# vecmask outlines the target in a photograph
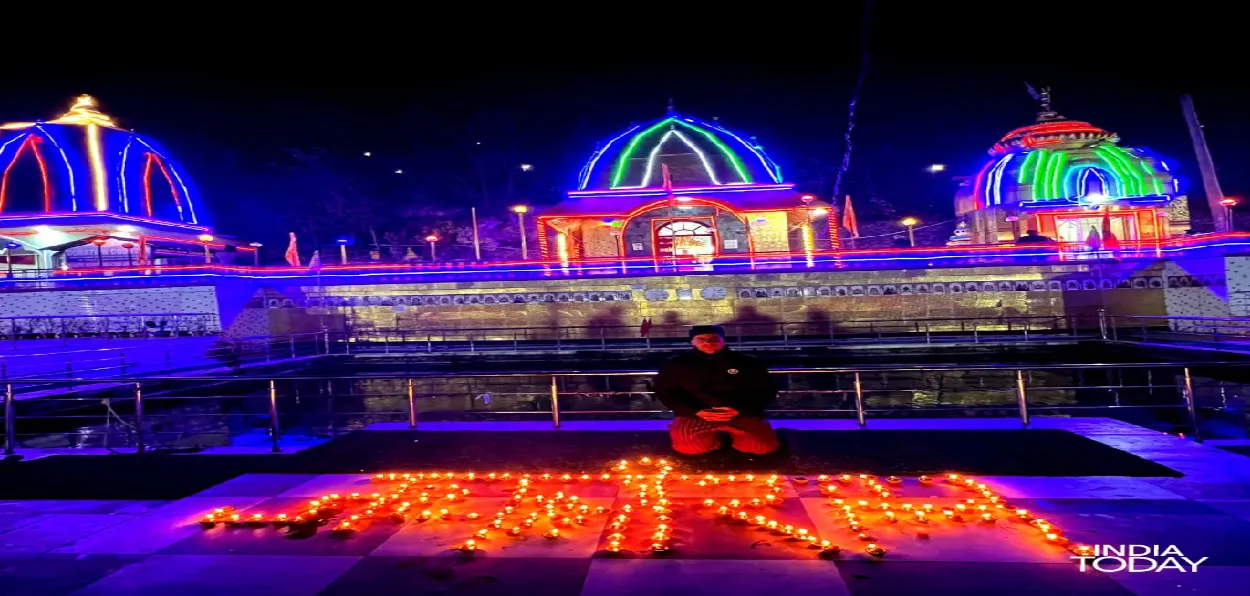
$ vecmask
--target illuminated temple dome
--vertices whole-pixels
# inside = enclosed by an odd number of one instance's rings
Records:
[[[232,239],[215,238],[203,223],[203,209],[186,174],[155,141],[119,127],[111,117],[101,112],[93,98],[82,94],[62,116],[46,121],[0,124],[0,237],[16,269],[64,270],[91,267],[138,266],[154,264],[231,262],[238,251],[255,251],[253,247]]]
[[[779,255],[829,249],[837,246],[829,204],[801,193],[783,179],[781,169],[753,138],[733,132],[719,124],[679,114],[670,106],[664,117],[631,127],[600,144],[578,174],[576,185],[565,201],[543,212],[538,219],[539,235],[545,257],[571,261],[619,258],[660,260],[685,258],[709,262],[717,256],[753,256],[768,253]]]
[[[1041,92],[1042,108],[1035,123],[1009,132],[989,149],[990,159],[961,187],[955,201],[957,215],[968,224],[973,244],[1013,242],[1029,229],[1064,242],[1084,242],[1092,229],[1102,234],[1104,209],[1111,213],[1111,231],[1121,240],[1152,240],[1183,232],[1188,226],[1187,199],[1179,194],[1178,182],[1164,161],[1142,149],[1119,146],[1119,136],[1087,122],[1065,119],[1051,108],[1048,89]]]
[[[662,164],[668,166],[669,178],[673,187],[728,186],[750,184],[778,184],[783,182],[779,165],[771,160],[754,138],[747,139],[713,123],[692,118],[670,111],[665,117],[632,127],[604,143],[588,160],[578,177],[578,190],[603,190],[660,187],[663,183]]]
[[[154,141],[118,127],[112,119],[99,111],[93,98],[83,95],[78,98],[68,112],[52,121],[0,124],[0,163],[5,168],[0,185],[0,213],[112,212],[166,221],[197,224],[200,218],[189,182],[176,164],[165,155]]]

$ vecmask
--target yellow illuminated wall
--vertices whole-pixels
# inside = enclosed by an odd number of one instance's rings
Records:
[[[789,229],[789,213],[785,211],[753,213],[746,215],[750,228],[751,237],[756,253],[791,251]]]
[[[645,317],[657,324],[684,325],[703,323],[742,325],[777,322],[809,322],[820,326],[867,319],[897,322],[938,318],[993,319],[1003,317],[1092,317],[1101,306],[1112,314],[1166,315],[1166,274],[1161,265],[1096,272],[1087,264],[1068,265],[794,273],[748,273],[617,278],[556,278],[524,282],[491,281],[448,283],[307,286],[286,291],[290,298],[269,301],[278,307],[270,318],[274,333],[309,331],[309,325],[366,330],[400,330],[411,333],[456,329],[498,329],[493,334],[508,338],[509,330],[524,329],[590,328],[587,335],[597,337],[606,328],[625,326],[608,334],[632,335]],[[952,320],[946,324],[956,329],[961,323]]]

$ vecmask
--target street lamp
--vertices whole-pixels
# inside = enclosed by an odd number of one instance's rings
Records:
[[[533,164],[524,163],[520,165],[520,169],[524,172],[529,172],[533,170]]]
[[[910,246],[915,248],[916,244],[914,234],[914,227],[920,223],[915,217],[906,217],[900,221],[900,224],[906,227]]]
[[[527,236],[524,223],[524,215],[528,212],[529,208],[524,205],[519,205],[512,207],[512,211],[517,215],[521,241],[522,260],[528,260]]]
[[[254,257],[254,266],[259,268],[259,249],[264,245],[259,242],[252,242],[248,244],[255,250],[253,251]]]
[[[425,241],[429,242],[430,250],[430,255],[431,261],[436,261],[436,242],[440,240],[439,236],[435,234],[430,234],[425,237]]]
[[[343,236],[336,239],[336,243],[339,245],[341,262],[344,265],[348,264],[347,247],[354,244],[354,238],[347,236]]]
[[[212,264],[212,257],[209,244],[215,238],[209,234],[202,234],[197,237],[203,244],[205,264]]]
[[[133,267],[134,265],[134,261],[132,249],[135,247],[135,244],[131,242],[125,242],[121,245],[127,252],[128,266]]]
[[[108,238],[104,237],[96,237],[91,240],[92,243],[97,246],[97,257],[98,267],[103,268],[102,246],[108,242]]]
[[[21,248],[21,244],[15,241],[11,241],[4,244],[8,274],[8,278],[13,278],[13,272],[12,251]]]
[[[1225,216],[1227,223],[1227,229],[1229,232],[1234,231],[1233,214],[1233,208],[1239,204],[1239,200],[1234,197],[1225,197],[1218,202],[1225,208]]]
[[[944,172],[946,168],[946,164],[932,164],[926,168],[931,175],[935,177],[938,172]]]

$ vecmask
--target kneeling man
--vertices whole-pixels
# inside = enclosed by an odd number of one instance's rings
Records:
[[[763,416],[765,406],[775,400],[777,391],[766,366],[755,357],[731,351],[727,346],[722,327],[715,325],[692,326],[690,334],[694,349],[672,359],[659,371],[655,386],[657,396],[675,415],[670,431],[674,451],[685,454],[699,454],[717,450],[727,434],[733,449],[744,453],[765,454],[778,450],[779,444],[773,429]]]

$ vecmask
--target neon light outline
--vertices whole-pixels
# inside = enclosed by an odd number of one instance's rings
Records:
[[[1089,171],[1093,171],[1103,183],[1103,194],[1111,198],[1123,198],[1123,181],[1114,171],[1102,169],[1100,164],[1086,164],[1074,165],[1068,169],[1061,184],[1063,196],[1054,198],[1070,198],[1079,199],[1087,194],[1085,181]]]
[[[741,184],[753,184],[754,180],[747,171],[736,153],[721,141],[712,133],[692,123],[675,120],[680,124],[704,136],[716,146],[727,158],[741,179]]]
[[[590,177],[598,161],[614,143],[634,131],[639,129],[642,125],[636,125],[608,141],[602,148],[595,152],[583,167],[579,180],[578,190],[584,190],[590,181]]]
[[[782,178],[779,165],[764,153],[762,149],[751,145],[731,131],[723,127],[704,121],[699,121],[700,125],[713,129],[726,134],[735,139],[755,155],[760,161],[775,183],[782,183]]]
[[[121,161],[119,171],[119,194],[121,195],[123,207],[123,212],[129,213],[128,189],[126,179],[126,171],[130,148],[135,139],[134,134],[128,138],[121,154]]]
[[[721,184],[718,180],[712,165],[707,159],[704,153],[685,136],[675,129],[666,132],[659,142],[655,145],[650,153],[640,188],[644,188],[649,186],[654,169],[654,166],[660,150],[670,136],[675,136],[688,147],[693,150],[700,160],[712,183],[719,186]]]
[[[679,124],[702,135],[714,144],[727,159],[741,179],[743,184],[754,184],[753,180],[742,164],[736,153],[722,142],[712,133],[696,125],[673,116],[661,120],[635,135],[617,158],[610,185],[611,189],[621,188],[621,182],[627,172],[630,160],[641,141],[665,125],[671,123]],[[642,188],[640,187],[624,187],[628,188]]]
[[[1034,199],[1037,199],[1040,193],[1043,167],[1043,161],[1047,159],[1047,150],[1043,149],[1037,149],[1032,152],[1038,154],[1038,158],[1035,162],[1033,168],[1033,178],[1031,186],[1031,194]]]
[[[666,118],[647,128],[633,137],[622,152],[618,157],[609,186],[613,189],[619,187],[621,179],[623,178],[628,167],[628,158],[644,138],[674,118]]]
[[[139,136],[135,136],[134,139],[145,147],[152,153],[156,155],[169,169],[168,175],[171,175],[181,189],[186,200],[188,210],[192,224],[198,224],[198,220],[195,213],[191,195],[176,166],[172,163],[159,151]],[[181,206],[179,206],[179,211],[181,214]]]
[[[151,166],[154,161],[160,169],[168,184],[180,219],[183,217],[182,207],[174,180],[170,177],[170,173],[164,161],[156,154],[149,152],[146,155],[143,178],[145,194],[145,204],[148,217],[155,217],[153,209],[152,194],[150,186],[151,180]]]
[[[988,176],[989,179],[986,185],[986,206],[1003,204],[1000,190],[1002,177],[1003,172],[1007,164],[1015,154],[1009,153],[998,160],[990,170]]]
[[[341,270],[339,274],[324,272],[317,275],[306,273],[283,275],[295,268],[255,268],[249,267],[193,266],[184,270],[215,269],[201,273],[164,273],[159,279],[206,277],[260,279],[312,279],[316,277],[360,278],[439,275],[458,276],[459,272],[447,270],[414,271],[406,270],[350,273],[366,267],[327,266],[326,270]],[[1014,250],[1010,247],[969,247],[983,250],[950,251],[945,254],[922,254],[934,249],[901,249],[888,256],[870,258],[856,255],[879,253],[885,251],[820,251],[823,257],[833,252],[839,256],[819,259],[820,263],[932,260],[941,260],[965,258],[1031,257],[1062,257],[1063,250]],[[56,282],[88,285],[98,281],[113,282],[124,280],[154,281],[154,278],[143,276],[142,272],[150,267],[57,271],[49,279]],[[1250,246],[1250,240],[1239,234],[1235,237],[1224,235],[1204,239],[1216,242],[1186,246],[1176,240],[1187,241],[1191,239],[1171,239],[1160,241],[1131,241],[1126,243],[1141,251],[1172,253],[1228,247]],[[653,269],[649,256],[636,264],[622,266],[620,258],[612,258],[610,262],[586,265],[585,270]],[[525,273],[544,274],[543,262],[533,262],[534,268],[474,271],[464,273]],[[748,259],[717,263],[724,266],[748,266]],[[797,265],[801,252],[787,255],[788,262]],[[22,280],[8,279],[2,282],[22,284]],[[84,278],[83,274],[96,275],[103,272],[110,274]],[[231,274],[232,270],[251,273]],[[273,274],[259,274],[268,271]]]
[[[68,175],[68,180],[71,202],[71,210],[77,211],[77,204],[76,189],[74,171],[67,155],[64,150],[52,135],[47,130],[42,127],[42,123],[38,123],[33,126],[42,133],[44,137],[54,146],[61,155]]]
[[[1021,165],[1017,173],[1017,184],[1025,184],[1029,169],[1031,165],[1035,164],[1039,155],[1041,150],[1028,152],[1025,160]]]
[[[8,176],[29,144],[40,169],[43,186],[43,202],[45,211],[50,211],[53,198],[53,192],[47,166],[37,146],[36,137],[32,132],[20,137],[23,141],[18,147],[13,157],[5,168],[3,174],[0,178],[0,211],[2,211],[7,197]]]
[[[744,184],[740,185],[680,187],[680,191],[692,193],[731,193],[777,191],[791,190],[796,186],[792,183],[783,183],[781,184]],[[640,187],[626,187],[618,189],[568,191],[568,197],[618,197],[659,196],[663,195],[668,192],[660,189],[644,189]]]

